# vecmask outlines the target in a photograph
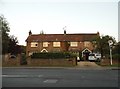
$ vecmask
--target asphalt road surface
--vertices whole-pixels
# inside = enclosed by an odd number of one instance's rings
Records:
[[[87,69],[65,68],[3,68],[2,73],[2,87],[118,87],[118,70],[106,69]]]

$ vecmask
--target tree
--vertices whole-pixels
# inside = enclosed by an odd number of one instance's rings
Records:
[[[20,53],[21,49],[20,51],[20,46],[16,43],[18,43],[18,41],[16,37],[12,35],[13,36],[9,36],[10,29],[9,25],[7,21],[4,17],[2,14],[0,17],[0,31],[2,34],[1,38],[2,36],[2,54],[11,53],[12,54],[16,54]]]
[[[13,35],[11,36],[10,37],[8,47],[8,52],[12,54],[16,54],[15,55],[21,52],[20,47],[18,44],[18,42],[17,38]]]
[[[113,59],[115,59],[116,61],[116,59],[120,60],[120,42],[119,42],[115,44],[113,48]]]
[[[120,42],[116,43],[118,44],[115,44],[113,51],[113,54],[120,54]]]
[[[108,41],[111,40],[112,40],[114,44],[116,42],[114,38],[111,36],[106,35],[106,36],[99,37],[94,39],[93,42],[94,47],[95,45],[95,50],[93,51],[100,52],[102,57],[108,54],[109,54],[109,46]]]
[[[8,53],[8,48],[9,40],[9,36],[8,32],[10,32],[10,30],[9,25],[7,21],[2,14],[0,17],[0,31],[2,34],[2,52],[3,54]]]

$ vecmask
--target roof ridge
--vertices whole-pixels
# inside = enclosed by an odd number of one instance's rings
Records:
[[[98,33],[67,33],[66,35],[91,35],[95,34],[96,35]],[[63,35],[65,34],[31,34],[32,36],[37,35]]]
[[[35,40],[44,41],[87,41],[92,39],[100,35],[97,35],[97,33],[77,33],[75,34],[65,34],[67,35],[61,34],[32,34],[29,36],[28,37],[26,41],[31,41]]]

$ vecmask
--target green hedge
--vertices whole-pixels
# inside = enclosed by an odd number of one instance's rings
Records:
[[[25,53],[24,55],[23,53],[21,56],[21,63],[19,64],[23,65],[27,64],[26,57]]]
[[[66,58],[70,58],[77,57],[73,54],[68,52],[57,52],[55,53],[49,52],[47,53],[33,53],[33,55],[31,55],[31,58],[35,58],[39,59],[37,58],[42,59],[57,59]]]
[[[118,60],[119,59],[120,61],[120,54],[113,54],[113,56],[112,56],[114,60]]]

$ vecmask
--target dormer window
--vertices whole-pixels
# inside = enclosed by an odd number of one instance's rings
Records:
[[[38,47],[38,42],[31,42],[31,47]]]

